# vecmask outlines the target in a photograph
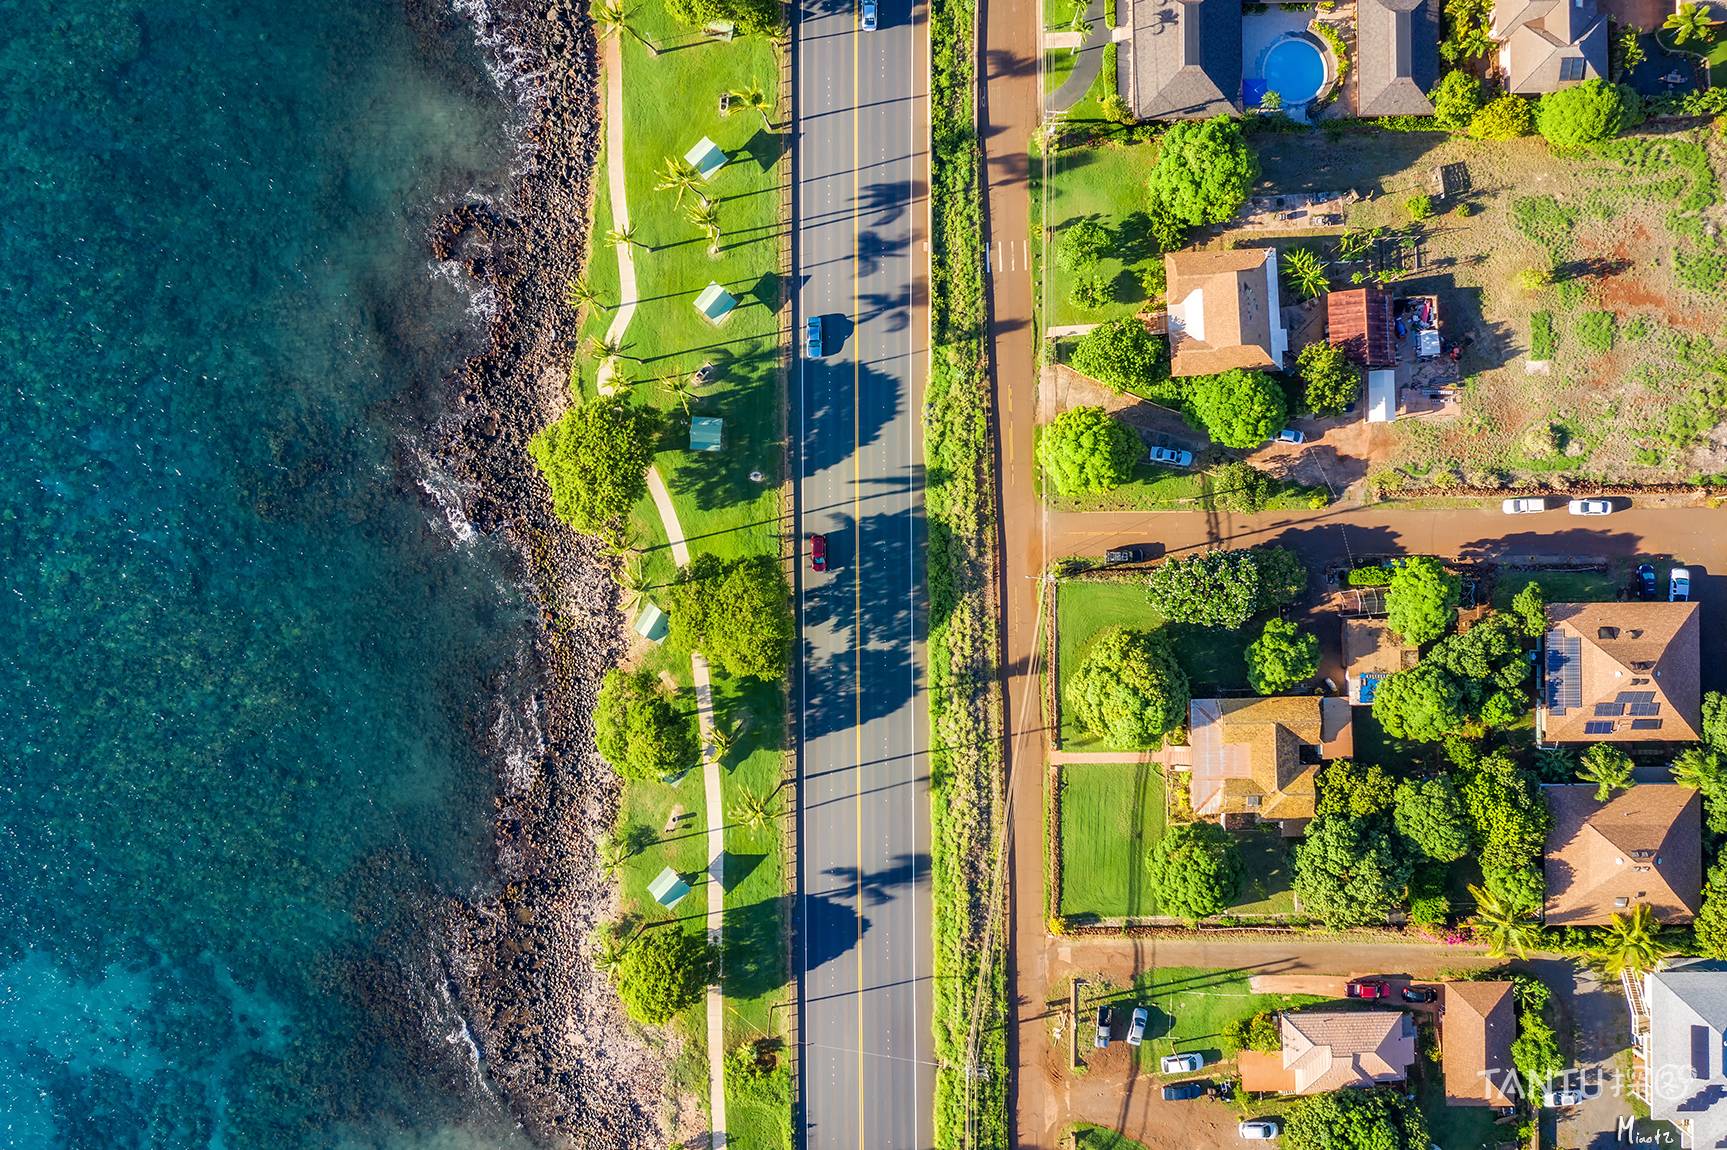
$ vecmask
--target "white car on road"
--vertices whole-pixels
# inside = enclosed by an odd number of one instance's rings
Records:
[[[1575,499],[1568,502],[1568,510],[1570,514],[1582,516],[1599,516],[1612,514],[1614,510],[1613,504],[1608,499]]]
[[[876,31],[878,10],[876,0],[863,0],[861,20],[863,31]]]
[[[1205,1060],[1203,1054],[1196,1052],[1168,1054],[1160,1060],[1160,1072],[1164,1074],[1178,1074],[1196,1072],[1204,1066]]]
[[[1519,497],[1502,500],[1502,513],[1510,515],[1528,514],[1542,512],[1546,510],[1545,500],[1538,497]]]
[[[1163,447],[1153,447],[1150,451],[1149,456],[1150,462],[1167,466],[1184,468],[1192,466],[1193,456],[1191,452],[1178,449]]]

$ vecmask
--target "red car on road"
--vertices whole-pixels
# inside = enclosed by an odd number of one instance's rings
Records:
[[[827,571],[827,541],[824,534],[812,534],[810,538],[811,548],[811,571],[822,572]]]
[[[1387,998],[1390,993],[1389,983],[1381,979],[1355,979],[1346,983],[1346,996],[1352,999],[1375,1000]]]

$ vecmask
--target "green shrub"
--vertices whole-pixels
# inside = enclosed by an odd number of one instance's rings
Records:
[[[632,508],[647,494],[646,473],[653,459],[664,422],[658,413],[615,397],[602,397],[578,405],[529,441],[528,451],[548,483],[556,515],[578,531],[620,542]]]
[[[1095,265],[1109,250],[1112,243],[1109,231],[1094,219],[1084,218],[1068,224],[1061,232],[1058,239],[1056,258],[1060,266],[1071,271],[1080,271]]]
[[[1075,276],[1070,288],[1070,300],[1077,307],[1088,310],[1096,310],[1109,306],[1113,301],[1113,286],[1111,280],[1102,274],[1092,273],[1084,273]]]
[[[701,29],[714,22],[732,22],[746,34],[769,35],[781,29],[784,24],[784,11],[781,5],[773,0],[667,0],[667,9],[673,17],[690,28]]]
[[[1430,99],[1434,107],[1434,121],[1439,127],[1452,131],[1465,130],[1482,105],[1481,84],[1477,78],[1464,70],[1454,70],[1443,76],[1430,92]]]
[[[1550,268],[1530,266],[1520,270],[1516,278],[1517,285],[1520,289],[1529,294],[1535,294],[1551,285],[1553,281],[1553,273]]]
[[[1263,509],[1271,494],[1272,482],[1267,474],[1244,461],[1231,461],[1218,466],[1209,472],[1211,506],[1218,510],[1252,514]]]
[[[1612,312],[1598,310],[1586,312],[1577,317],[1574,331],[1579,343],[1585,350],[1599,354],[1611,350],[1615,340],[1616,320]]]
[[[1533,130],[1534,122],[1529,102],[1521,96],[1505,94],[1486,104],[1471,118],[1467,133],[1473,138],[1481,140],[1506,140],[1528,135]]]
[[[1473,216],[1477,210],[1476,205],[1468,201],[1458,202],[1453,212],[1459,217],[1464,218]]]
[[[1411,219],[1417,222],[1424,221],[1432,217],[1434,213],[1434,205],[1432,197],[1427,194],[1418,194],[1408,198],[1405,202],[1405,208]]]
[[[1352,587],[1384,587],[1390,585],[1393,569],[1383,566],[1383,564],[1352,568],[1345,576],[1346,585]]]
[[[1448,64],[1457,65],[1466,60],[1476,59],[1493,51],[1496,45],[1492,32],[1493,0],[1448,0],[1443,6],[1444,37],[1440,45],[1440,55]]]
[[[1144,453],[1143,444],[1133,430],[1097,406],[1082,406],[1066,410],[1040,432],[1037,448],[1038,461],[1056,495],[1069,496],[1113,490],[1132,476],[1135,465]]]
[[[693,716],[679,709],[650,673],[613,668],[603,679],[593,714],[596,744],[601,754],[621,776],[647,780],[678,773],[698,765],[700,754]]]
[[[712,964],[710,950],[704,941],[672,924],[646,930],[626,947],[612,975],[621,1000],[632,1018],[643,1025],[661,1026],[680,1011],[701,1001]]]
[[[1591,78],[1580,83],[1542,96],[1537,106],[1536,121],[1541,135],[1555,148],[1570,149],[1614,137],[1642,121],[1641,102],[1630,88],[1598,78]]]
[[[1531,314],[1531,332],[1529,358],[1536,361],[1551,360],[1556,351],[1557,341],[1551,315],[1543,310]]]

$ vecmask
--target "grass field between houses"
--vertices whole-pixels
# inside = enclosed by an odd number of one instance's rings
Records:
[[[1142,277],[1164,259],[1150,233],[1145,213],[1146,183],[1158,155],[1156,142],[1129,143],[1129,134],[1096,125],[1104,142],[1058,149],[1050,156],[1046,204],[1043,156],[1034,146],[1031,156],[1032,192],[1032,259],[1042,329],[1097,323],[1137,313],[1149,300]],[[1093,269],[1111,284],[1113,297],[1108,307],[1083,308],[1069,298],[1072,277],[1052,259],[1062,231],[1071,224],[1089,217],[1109,229],[1113,239],[1111,250]],[[1052,266],[1045,268],[1042,252],[1044,212],[1052,232],[1048,240]],[[1085,101],[1071,113],[1076,120],[1101,98],[1096,85]]]
[[[1070,1133],[1074,1150],[1146,1150],[1143,1143],[1104,1127],[1087,1124],[1074,1125]]]
[[[1188,676],[1194,697],[1204,697],[1216,691],[1244,689],[1246,682],[1245,648],[1250,639],[1247,633],[1169,623],[1150,605],[1143,581],[1069,580],[1060,584],[1055,598],[1058,617],[1057,688],[1062,692],[1096,634],[1110,625],[1164,633],[1170,640],[1176,659]],[[1136,750],[1141,748],[1110,747],[1088,735],[1059,702],[1061,747],[1066,750]]]
[[[1106,990],[1082,1001],[1082,1012],[1100,1002],[1111,1002],[1118,1011],[1130,1011],[1136,1006],[1146,1006],[1150,1015],[1144,1041],[1137,1053],[1141,1068],[1155,1072],[1160,1057],[1178,1051],[1197,1051],[1205,1054],[1208,1064],[1233,1061],[1240,1048],[1225,1037],[1224,1030],[1232,1021],[1249,1018],[1260,1011],[1285,1009],[1331,1001],[1320,997],[1254,993],[1247,974],[1235,971],[1172,967],[1155,969],[1137,976],[1132,987],[1122,990]]]

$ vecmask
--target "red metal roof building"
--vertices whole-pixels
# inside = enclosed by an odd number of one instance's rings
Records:
[[[1326,299],[1328,339],[1333,346],[1341,347],[1353,358],[1368,368],[1394,367],[1397,357],[1390,297],[1382,288],[1369,286],[1350,290],[1329,292]]]

